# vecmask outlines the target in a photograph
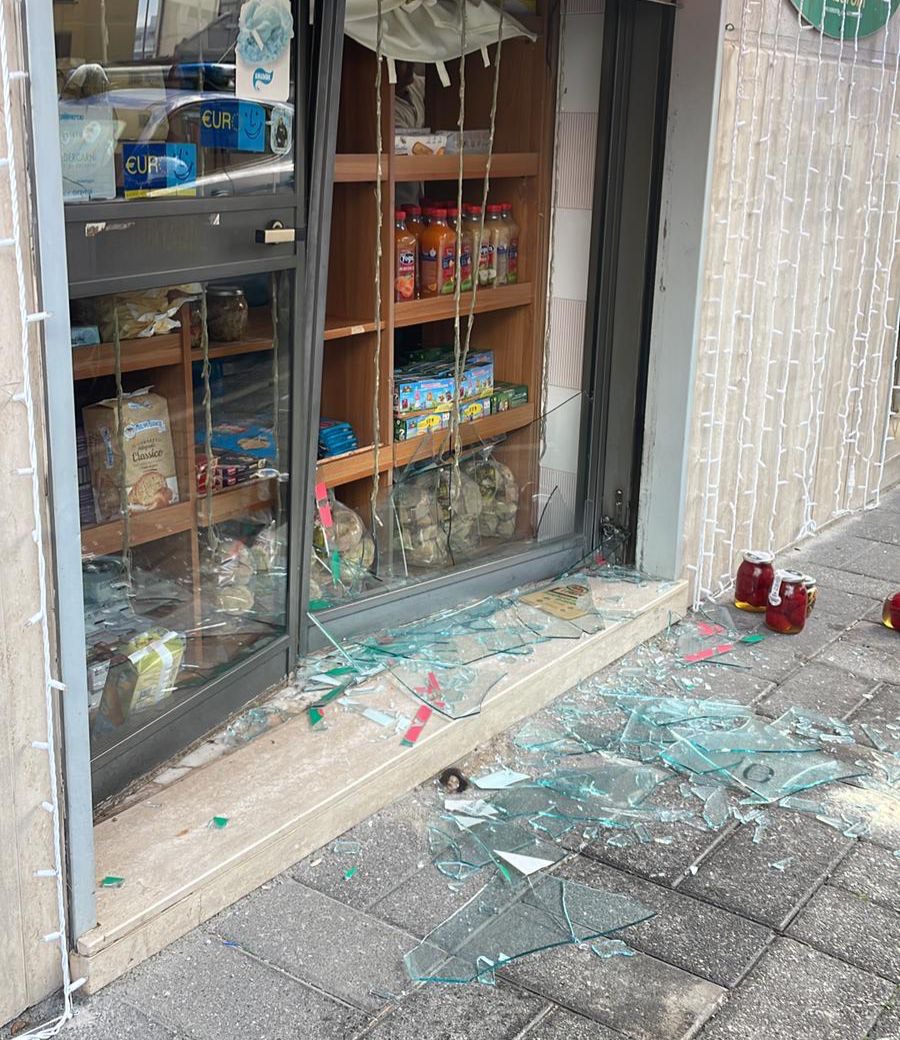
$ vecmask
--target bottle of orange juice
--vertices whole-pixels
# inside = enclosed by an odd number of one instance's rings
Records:
[[[395,215],[395,246],[394,250],[395,270],[395,301],[401,302],[415,299],[416,283],[417,237],[408,230],[406,223],[406,215],[404,210],[396,210]]]
[[[422,297],[431,297],[453,293],[455,286],[456,234],[447,222],[447,209],[435,207],[427,211],[428,224],[419,237],[420,293]]]

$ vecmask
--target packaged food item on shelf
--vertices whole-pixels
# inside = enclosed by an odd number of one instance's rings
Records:
[[[277,457],[277,450],[272,429],[250,419],[230,422],[216,422],[211,431],[212,450],[219,455],[238,455],[257,460],[264,460],[266,464],[273,465]],[[201,422],[195,428],[195,439],[198,446],[205,447],[206,433]]]
[[[417,279],[416,275],[418,243],[417,236],[407,229],[405,210],[400,209],[395,212],[395,246],[394,250],[395,270],[395,301],[400,302],[415,299]]]
[[[137,635],[115,651],[104,647],[97,657],[105,657],[106,673],[94,724],[103,729],[120,727],[132,716],[159,706],[174,695],[187,641],[183,634],[160,627],[151,627]]]
[[[502,218],[507,227],[508,233],[507,278],[507,284],[517,284],[519,279],[519,242],[520,228],[514,217],[511,203],[505,201],[502,205]]]
[[[319,424],[318,457],[323,458],[340,455],[358,449],[358,442],[355,433],[350,423],[336,419],[320,418]]]
[[[406,130],[401,133],[395,133],[394,140],[394,153],[400,155],[415,155],[419,156],[436,155],[442,155],[446,152],[448,135],[444,133],[433,133],[426,129],[414,131]]]
[[[491,398],[491,412],[494,414],[528,404],[528,385],[510,383],[503,381],[495,381]]]
[[[466,460],[463,465],[464,471],[478,486],[482,501],[480,524],[481,534],[485,537],[510,538],[515,534],[519,500],[519,486],[511,469],[497,460],[489,451],[485,453],[480,452]]]
[[[123,484],[129,512],[142,512],[170,505],[179,501],[176,465],[167,403],[165,398],[145,388],[125,395],[123,403],[123,430],[120,444],[117,402],[113,397],[83,408],[83,419],[86,436],[97,519],[102,522],[117,517],[120,512],[120,488]]]
[[[454,131],[446,133],[446,150],[448,154],[456,154],[461,150],[467,153],[479,153],[484,154],[488,152],[490,147],[490,129],[473,129],[461,131]]]
[[[100,344],[101,340],[99,327],[95,324],[89,325],[71,325],[71,344],[73,348]]]
[[[394,424],[394,435],[397,440],[408,440],[432,431],[447,429],[450,424],[450,411],[443,412],[430,412],[410,416],[404,415],[395,417]]]
[[[460,219],[459,210],[455,204],[448,208],[448,225],[456,232],[459,242],[459,273],[461,281],[461,291],[471,291],[473,282],[472,258],[473,254],[473,239],[471,229],[464,217]]]
[[[237,342],[246,338],[249,315],[248,303],[243,289],[237,286],[210,285],[206,290],[207,312],[207,334],[210,342]]]
[[[476,483],[461,469],[451,465],[431,468],[407,478],[397,485],[392,492],[392,503],[405,560],[410,565],[428,567],[440,566],[473,555],[479,547],[481,538],[479,520],[482,510],[482,498]]]
[[[419,248],[420,293],[422,297],[433,297],[452,294],[455,288],[456,234],[447,223],[447,210],[443,208],[433,208],[427,211],[428,225],[418,237]]]
[[[199,296],[203,289],[198,282],[174,286],[122,292],[106,296],[72,302],[73,318],[76,324],[97,324],[104,342],[113,342],[117,320],[120,340],[138,339],[170,333],[179,328],[181,323],[177,315],[183,304]]]
[[[500,286],[508,284],[509,226],[502,220],[503,206],[498,204],[489,204],[487,208],[487,218],[485,222],[485,235],[489,236],[492,248],[493,270],[493,277],[491,281],[493,285]]]
[[[456,382],[453,352],[446,347],[432,350],[413,353],[412,358],[420,358],[396,370],[394,374],[394,411],[397,416],[420,411],[448,411],[452,409]],[[470,353],[461,376],[460,399],[464,401],[473,398],[490,396],[494,387],[493,353],[489,351]]]
[[[77,426],[76,433],[77,472],[79,497],[79,510],[80,522],[82,526],[88,526],[96,523],[96,517],[86,433],[83,426]]]
[[[316,513],[313,536],[313,565],[311,569],[311,599],[331,598],[349,593],[358,593],[369,575],[375,559],[375,543],[359,515],[353,510],[335,499],[333,493],[329,491],[327,501],[322,503]]]
[[[494,247],[486,219],[482,229],[482,207],[477,204],[468,204],[465,208],[467,221],[472,234],[474,266],[473,277],[477,276],[479,288],[489,288],[494,284],[496,276],[494,257]]]

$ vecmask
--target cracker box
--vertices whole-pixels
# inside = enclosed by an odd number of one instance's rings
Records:
[[[412,132],[406,131],[399,133],[395,133],[394,146],[394,153],[400,155],[442,155],[446,153],[447,147],[447,133],[438,133]]]
[[[129,512],[142,512],[167,506],[180,501],[170,422],[166,399],[146,388],[124,395],[122,411],[123,429],[120,439],[116,399],[110,398],[84,408],[83,415],[97,519],[101,522],[120,517],[120,487],[123,482]]]

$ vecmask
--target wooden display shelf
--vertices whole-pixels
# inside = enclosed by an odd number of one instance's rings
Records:
[[[455,311],[455,301],[452,295],[431,297],[394,305],[394,327],[401,327],[426,323],[453,318]],[[532,303],[532,284],[528,282],[513,285],[479,289],[476,296],[475,309],[476,314],[528,305]],[[460,310],[463,319],[470,313],[472,293],[461,293]]]
[[[130,515],[129,543],[132,547],[191,530],[194,524],[193,507],[189,500],[163,508]],[[103,555],[121,552],[123,547],[123,524],[120,519],[82,528],[81,537],[83,555]]]
[[[379,473],[402,467],[413,461],[422,461],[437,455],[449,447],[450,430],[429,433],[381,447],[379,455]],[[461,424],[460,431],[463,443],[468,444],[497,437],[528,426],[535,420],[535,405],[530,403],[471,422]],[[373,476],[373,447],[369,446],[334,458],[320,461],[317,468],[317,479],[331,488]]]
[[[326,316],[323,337],[325,341],[353,336],[376,331],[376,322],[369,320],[354,321],[349,319],[330,317]]]
[[[338,183],[359,182],[373,182],[377,179],[377,154],[371,153],[339,153],[335,156],[334,173],[334,181]],[[381,180],[387,179],[388,172],[388,155],[383,153],[382,160]]]
[[[250,309],[246,337],[240,341],[226,342],[210,341],[208,351],[210,359],[241,355],[249,353],[271,350],[273,345],[273,330],[271,316],[267,308]],[[192,362],[202,361],[202,350],[194,347],[191,351]]]
[[[120,341],[121,371],[126,372],[180,365],[182,361],[182,345],[180,331],[170,334]],[[82,380],[111,375],[115,373],[115,348],[111,342],[92,346],[73,347],[72,359],[74,380]]]
[[[528,426],[533,422],[535,415],[535,405],[530,401],[528,404],[460,425],[459,430],[464,445],[497,437]],[[450,447],[450,430],[446,429],[429,434],[424,434],[408,440],[396,441],[393,446],[393,467],[399,468],[413,461],[420,461],[431,456],[436,456]],[[423,438],[430,438],[427,452],[423,452]]]
[[[213,523],[220,523],[252,512],[270,507],[274,500],[274,477],[250,481],[246,483],[223,489],[213,494]],[[203,527],[208,526],[207,513],[207,501],[205,495],[199,495],[197,502],[198,526]]]
[[[317,480],[330,488],[372,476],[374,461],[374,446],[368,446],[336,457],[323,459],[317,463]],[[379,472],[384,472],[392,468],[392,448],[388,445],[381,445],[379,453]]]
[[[401,182],[448,181],[457,179],[459,170],[459,154],[439,155],[395,155],[391,157],[391,164],[396,180]],[[494,153],[491,162],[491,180],[497,179],[536,176],[539,171],[539,155],[535,152],[517,153]],[[471,153],[463,156],[463,179],[484,178],[488,155]]]

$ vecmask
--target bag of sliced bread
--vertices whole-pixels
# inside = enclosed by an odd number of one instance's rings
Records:
[[[123,396],[123,434],[120,440],[116,399],[110,398],[84,408],[83,417],[87,439],[92,484],[98,520],[102,522],[120,517],[120,487],[123,480],[129,512],[143,512],[179,502],[176,466],[168,408],[165,398],[145,388]]]

